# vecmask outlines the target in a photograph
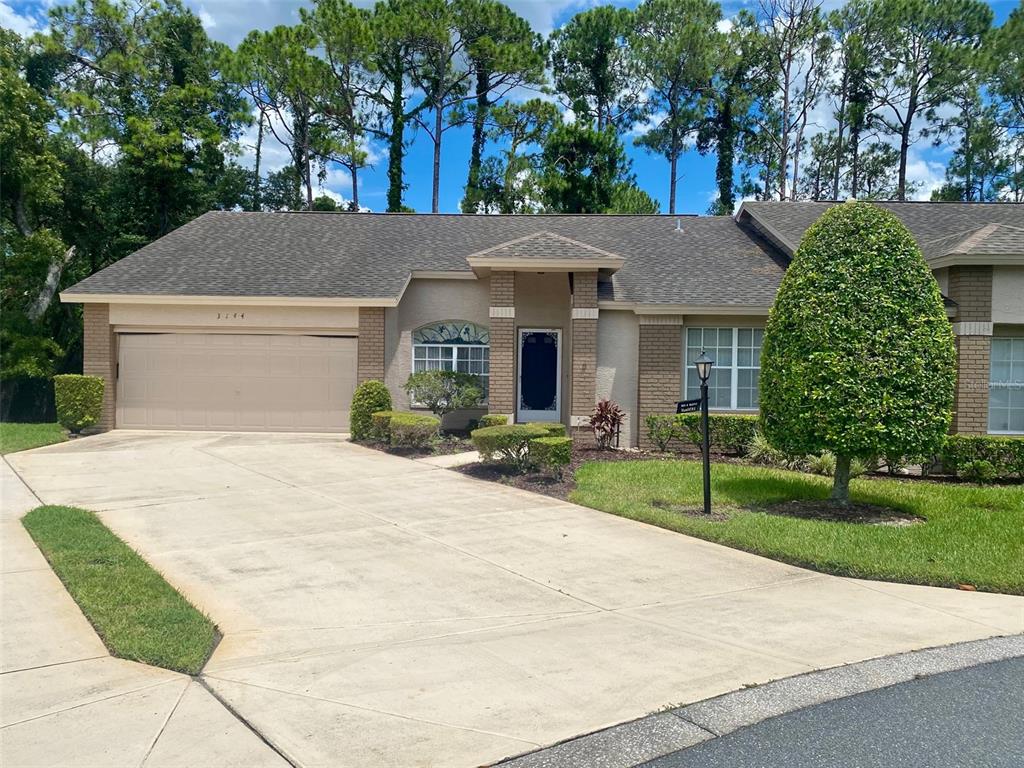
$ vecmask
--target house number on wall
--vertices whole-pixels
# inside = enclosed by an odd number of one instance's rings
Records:
[[[217,312],[217,319],[221,320],[238,319],[245,319],[245,312]]]

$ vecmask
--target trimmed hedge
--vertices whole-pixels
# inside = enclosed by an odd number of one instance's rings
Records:
[[[561,479],[564,468],[570,464],[571,456],[572,438],[565,436],[547,436],[533,439],[529,441],[529,457],[531,462],[549,472],[557,478]]]
[[[758,427],[758,419],[757,415],[735,414],[709,414],[709,431],[711,447],[719,451],[739,455],[744,454],[748,446],[753,440]],[[691,443],[702,448],[702,438],[700,426],[701,414],[680,414],[675,416],[675,422],[678,438]]]
[[[374,413],[390,410],[392,406],[391,396],[386,386],[380,380],[368,380],[357,386],[352,399],[350,415],[350,438],[355,441],[371,439],[373,426],[372,417]]]
[[[560,422],[529,422],[526,426],[541,428],[547,431],[548,436],[555,437],[565,437],[567,434],[566,428],[564,424]]]
[[[676,416],[672,414],[650,414],[644,419],[649,439],[661,452],[665,452],[672,441],[678,438],[678,432],[676,424]]]
[[[1024,478],[1024,438],[972,435],[948,435],[938,456],[945,470],[958,476],[974,479],[980,474],[986,479],[1009,478],[1013,477]],[[986,468],[977,462],[986,462],[991,465],[991,472]]]
[[[496,426],[504,426],[509,424],[510,420],[509,415],[503,414],[485,414],[478,419],[478,423],[480,428]]]
[[[402,412],[388,410],[374,412],[371,416],[371,423],[370,438],[384,442],[390,442],[391,436],[391,432],[390,425],[392,417]]]
[[[53,376],[57,420],[62,426],[76,434],[98,422],[101,416],[105,383],[101,377],[72,374],[65,374]]]
[[[472,442],[479,452],[483,461],[505,463],[521,470],[527,468],[529,461],[529,442],[534,439],[549,436],[546,429],[525,424],[508,425],[487,427],[475,430],[471,434]]]
[[[433,416],[409,413],[392,413],[389,423],[391,445],[398,447],[415,448],[424,448],[437,436],[440,425],[440,420]]]

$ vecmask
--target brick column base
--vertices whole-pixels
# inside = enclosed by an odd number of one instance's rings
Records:
[[[488,409],[489,413],[515,416],[515,318],[490,318],[490,361]]]
[[[109,322],[109,304],[86,303],[83,307],[83,374],[101,377],[104,381],[104,391],[101,418],[89,431],[103,432],[115,427],[117,351],[116,341]]]
[[[368,380],[378,380],[383,381],[385,374],[385,346],[384,342],[385,324],[385,309],[381,307],[359,307],[359,333],[357,351],[357,382],[362,383]]]
[[[986,434],[988,430],[988,413],[991,342],[991,336],[973,335],[956,336],[957,366],[958,373],[955,392],[954,413],[952,428],[953,433],[972,434]]]
[[[638,395],[637,411],[639,446],[646,449],[654,447],[647,435],[645,420],[649,414],[671,414],[675,412],[675,404],[680,396],[680,384],[682,368],[682,327],[678,325],[646,325],[641,323],[639,330]]]
[[[515,417],[516,340],[515,323],[515,272],[497,271],[490,275],[490,348],[488,412],[494,414],[503,414]]]

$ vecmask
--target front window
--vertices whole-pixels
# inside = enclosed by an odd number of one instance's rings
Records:
[[[488,391],[489,379],[489,332],[487,327],[464,321],[447,321],[421,327],[413,333],[413,350],[412,371],[446,370],[474,374],[480,377],[485,396]]]
[[[991,343],[989,402],[989,433],[1017,434],[1024,434],[1024,338],[1015,338],[993,337]]]
[[[746,410],[757,410],[759,403],[759,388],[760,356],[764,332],[762,328],[704,327],[686,328],[685,343],[685,386],[686,400],[700,398],[699,379],[693,367],[693,362],[704,350],[715,362],[708,383],[710,408]]]

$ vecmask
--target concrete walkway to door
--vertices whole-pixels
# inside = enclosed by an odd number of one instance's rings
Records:
[[[43,501],[89,507],[217,622],[225,636],[202,676],[205,682],[284,756],[302,766],[474,766],[639,716],[670,704],[686,703],[770,679],[907,650],[1024,631],[1024,598],[860,581],[825,576],[527,492],[477,481],[424,462],[395,458],[326,436],[117,432],[7,457]]]

